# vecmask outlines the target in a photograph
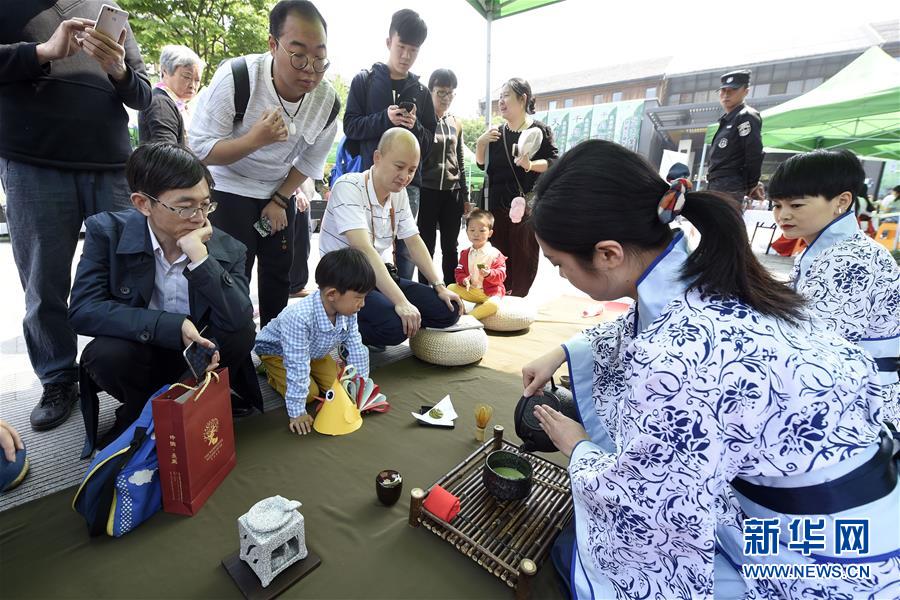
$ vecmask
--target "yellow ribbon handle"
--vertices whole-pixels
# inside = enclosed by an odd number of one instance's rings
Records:
[[[206,389],[214,377],[217,384],[219,380],[218,374],[213,371],[207,371],[204,382],[200,385],[193,387],[180,383],[173,384],[169,389],[179,387],[188,390],[200,390],[193,396],[193,401],[197,401],[199,397]]]

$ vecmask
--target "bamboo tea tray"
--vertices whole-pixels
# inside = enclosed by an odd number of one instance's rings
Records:
[[[413,527],[423,526],[483,567],[516,591],[516,598],[529,598],[530,582],[542,562],[546,559],[557,536],[568,524],[574,512],[568,473],[565,469],[544,459],[522,451],[518,447],[503,440],[503,428],[495,425],[493,439],[488,441],[435,483],[459,498],[461,510],[450,524],[436,517],[422,506],[428,492],[419,488],[413,489],[411,493],[409,524]],[[523,500],[497,501],[486,489],[482,482],[482,468],[488,454],[501,449],[516,453],[528,460],[533,467],[533,484],[529,496]]]

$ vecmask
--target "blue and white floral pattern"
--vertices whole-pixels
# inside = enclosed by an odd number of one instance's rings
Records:
[[[886,350],[888,356],[895,356],[900,344],[900,269],[888,251],[856,228],[836,220],[796,262],[791,277],[795,289],[808,299],[811,310],[831,330],[875,353],[871,347],[885,346],[884,340],[894,340]],[[900,427],[900,385],[894,375],[893,382],[889,384],[885,409],[885,419]]]
[[[678,294],[646,328],[636,332],[636,306],[616,321],[585,331],[594,352],[594,407],[617,446],[616,454],[606,453],[589,441],[576,446],[569,466],[575,502],[584,508],[588,523],[579,523],[579,550],[582,561],[591,561],[592,570],[605,575],[619,599],[713,598],[716,521],[730,517],[732,526],[741,528],[740,508],[729,504],[729,482],[736,477],[780,477],[810,472],[839,463],[878,441],[884,394],[871,359],[859,348],[810,320],[794,325],[768,317],[732,298],[689,291]],[[872,563],[872,578],[866,581],[748,581],[748,598],[875,598],[900,580],[900,558]]]

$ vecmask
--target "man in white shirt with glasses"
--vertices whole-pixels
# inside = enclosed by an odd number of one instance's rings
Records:
[[[307,208],[296,206],[295,191],[306,178],[321,179],[324,174],[324,165],[337,131],[336,119],[340,106],[335,89],[323,77],[330,65],[327,55],[327,25],[316,7],[306,0],[280,0],[269,13],[269,52],[235,58],[219,67],[208,86],[198,97],[188,136],[190,146],[209,168],[216,181],[212,199],[219,204],[211,219],[213,224],[247,246],[246,276],[249,282],[257,257],[260,327],[264,326],[287,305],[294,243],[294,222],[297,212]]]

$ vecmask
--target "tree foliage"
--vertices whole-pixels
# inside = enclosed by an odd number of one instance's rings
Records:
[[[271,7],[275,4],[275,0],[118,0],[122,8],[130,13],[129,20],[146,64],[158,64],[160,49],[167,44],[178,44],[190,47],[206,62],[202,84],[207,85],[217,66],[222,60],[236,56],[267,51],[268,27],[268,14]]]
[[[485,130],[484,118],[480,116],[472,118],[460,118],[463,124],[464,143],[473,152],[475,152],[476,144],[478,138]],[[492,126],[499,126],[503,121],[502,117],[495,115],[492,119]]]
[[[337,118],[341,121],[343,120],[344,112],[346,107],[349,90],[349,84],[342,78],[340,74],[336,74],[330,80],[341,103],[341,107],[340,112]]]
[[[465,145],[473,152],[475,152],[476,144],[478,138],[485,130],[484,118],[480,117],[473,118],[459,118],[463,125],[463,137]]]

